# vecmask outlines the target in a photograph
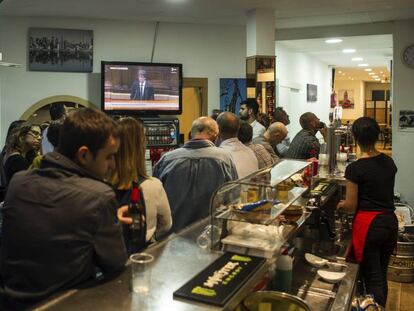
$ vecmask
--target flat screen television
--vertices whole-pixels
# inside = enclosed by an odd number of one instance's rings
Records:
[[[144,116],[163,115],[168,114],[177,115],[182,113],[182,64],[150,63],[109,61],[101,61],[102,88],[102,100],[101,107],[103,111],[109,114],[131,114]]]

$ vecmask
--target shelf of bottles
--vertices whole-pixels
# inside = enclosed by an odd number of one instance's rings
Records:
[[[246,59],[246,75],[247,97],[250,98],[256,98],[259,104],[260,112],[270,115],[273,113],[276,105],[275,86],[276,77],[275,75],[276,71],[275,68],[276,60],[275,56],[251,56]]]

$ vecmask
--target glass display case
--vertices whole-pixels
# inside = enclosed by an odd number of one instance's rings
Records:
[[[281,214],[291,207],[300,209],[300,213],[303,213],[302,207],[293,205],[310,186],[311,178],[311,162],[285,159],[280,161],[273,166],[258,171],[244,178],[234,181],[225,184],[216,191],[212,197],[210,204],[211,228],[211,249],[229,251],[271,258],[275,254],[287,239],[291,231],[295,229],[296,223],[287,221]]]

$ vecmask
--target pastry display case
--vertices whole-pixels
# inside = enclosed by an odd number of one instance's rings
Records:
[[[311,163],[303,161],[284,159],[272,166],[258,171],[244,178],[227,183],[217,189],[210,202],[210,209],[211,225],[214,230],[210,230],[211,238],[211,249],[221,250],[269,258],[273,257],[279,250],[297,226],[297,222],[291,221],[280,215],[292,206],[294,211],[296,206],[294,204],[310,186]],[[300,209],[301,215],[304,210]]]

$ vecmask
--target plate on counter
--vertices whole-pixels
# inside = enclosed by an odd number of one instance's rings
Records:
[[[328,260],[309,253],[306,253],[305,256],[306,261],[313,266],[317,268],[321,268],[327,264],[328,262]]]
[[[317,272],[318,276],[322,278],[325,281],[331,283],[336,283],[340,282],[345,276],[347,274],[344,272],[334,272],[326,270],[318,270]]]

